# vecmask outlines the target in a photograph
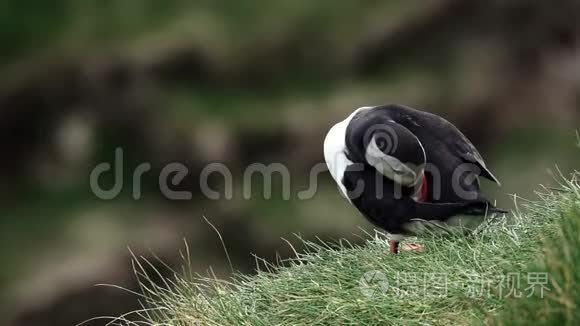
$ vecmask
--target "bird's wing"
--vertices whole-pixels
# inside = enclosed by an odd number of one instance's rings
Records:
[[[464,134],[455,127],[449,123],[448,123],[456,134],[457,135],[454,139],[455,150],[460,157],[467,163],[472,163],[479,167],[481,171],[480,175],[494,182],[499,185],[502,185],[498,179],[487,167],[484,160],[481,155],[475,147]]]
[[[459,214],[481,216],[496,213],[507,213],[506,211],[496,208],[489,203],[482,201],[472,201],[474,202],[454,203],[425,203],[421,202],[415,204],[415,211],[414,218],[418,218],[428,220],[444,220],[449,217]]]
[[[431,203],[417,202],[409,198],[394,199],[390,197],[386,197],[379,199],[372,196],[366,197],[360,198],[362,199],[357,207],[371,222],[388,231],[393,232],[401,231],[404,227],[414,219],[419,219],[427,221],[439,221],[444,222],[454,216],[462,215],[485,216],[487,212],[492,213],[496,211],[487,203],[482,201],[466,202]]]
[[[437,115],[428,112],[422,111],[399,105],[391,105],[384,108],[387,110],[393,112],[397,122],[402,124],[416,134],[421,134],[426,137],[435,137],[452,153],[458,156],[466,163],[473,163],[481,169],[480,175],[500,185],[501,184],[498,179],[487,167],[484,160],[481,155],[475,147],[463,133],[451,123],[445,119]],[[425,126],[429,126],[433,128],[426,130]]]

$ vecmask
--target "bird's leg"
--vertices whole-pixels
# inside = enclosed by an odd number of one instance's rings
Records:
[[[410,243],[408,244],[404,244],[401,249],[403,251],[409,251],[420,252],[424,252],[425,248],[423,245],[414,243]]]
[[[399,242],[394,240],[389,240],[389,251],[394,254],[398,254],[399,250]]]
[[[411,251],[418,252],[422,252],[425,250],[424,246],[420,244],[410,243],[404,244],[404,245],[400,247],[400,241],[390,240],[388,241],[389,245],[389,252],[393,254],[399,254],[399,250],[405,251],[406,252]]]

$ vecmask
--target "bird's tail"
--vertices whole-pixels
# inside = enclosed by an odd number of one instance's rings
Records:
[[[509,212],[509,211],[493,206],[489,205],[491,206],[488,206],[487,211],[488,214],[508,214]]]
[[[486,215],[501,214],[505,214],[509,213],[508,211],[494,206],[494,205],[488,202],[476,202],[471,205],[470,204],[468,209],[465,213],[469,215]]]

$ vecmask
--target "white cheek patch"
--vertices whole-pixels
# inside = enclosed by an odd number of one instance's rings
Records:
[[[365,157],[366,161],[378,171],[386,177],[402,185],[415,185],[418,178],[417,173],[410,168],[395,157],[386,154],[378,148],[374,135],[367,147]]]

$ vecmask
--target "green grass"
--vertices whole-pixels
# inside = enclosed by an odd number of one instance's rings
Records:
[[[543,243],[544,257],[528,266],[528,271],[547,273],[550,277],[549,287],[550,291],[544,298],[534,296],[525,300],[510,300],[507,307],[500,312],[494,323],[502,325],[526,325],[532,323],[540,325],[578,325],[580,321],[580,268],[578,264],[580,257],[580,189],[578,185],[578,172],[574,180],[563,187],[567,194],[558,196],[564,198],[554,198],[554,195],[541,194],[542,200],[528,204],[532,216],[539,216],[551,214],[557,219],[557,226],[553,233],[544,234]]]
[[[275,266],[259,260],[257,275],[237,275],[228,280],[220,280],[211,273],[206,277],[190,274],[187,251],[183,256],[187,263],[181,272],[174,272],[174,278],[158,280],[160,275],[150,262],[142,258],[135,259],[135,270],[141,284],[140,296],[145,310],[114,319],[112,323],[131,324],[129,316],[139,315],[152,325],[284,325],[316,324],[409,325],[480,324],[506,324],[577,325],[580,320],[578,309],[580,270],[574,263],[580,261],[580,173],[576,172],[569,180],[561,182],[560,190],[543,189],[534,201],[518,199],[519,209],[509,217],[491,220],[469,237],[433,237],[416,239],[426,245],[426,252],[390,255],[383,234],[369,235],[365,245],[359,246],[343,241],[333,244],[305,242],[306,252],[296,254],[295,258],[278,262]],[[532,276],[548,277],[538,281],[546,288],[540,296],[541,285],[534,285]],[[520,299],[513,294],[522,293]]]

